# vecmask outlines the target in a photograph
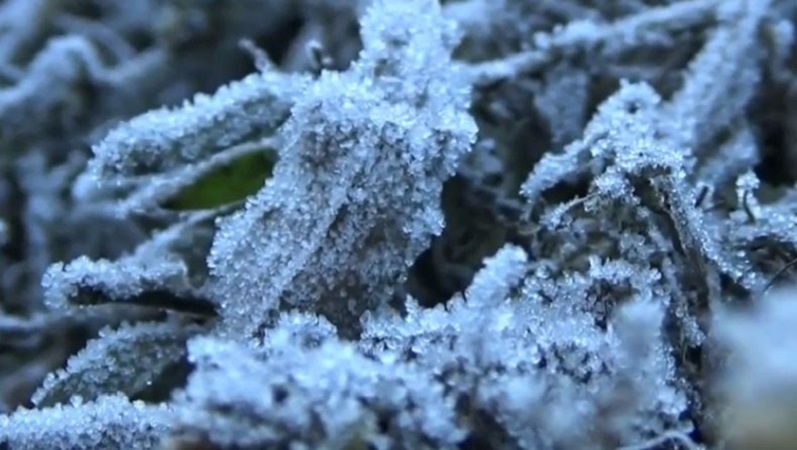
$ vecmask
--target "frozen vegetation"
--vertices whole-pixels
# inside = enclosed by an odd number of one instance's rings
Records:
[[[797,129],[797,2],[788,0],[0,0],[0,449],[570,450],[797,448]]]

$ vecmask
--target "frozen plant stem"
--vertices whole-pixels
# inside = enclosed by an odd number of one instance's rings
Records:
[[[602,51],[601,47],[611,43],[613,53],[639,46],[648,36],[654,36],[658,33],[674,33],[701,25],[714,19],[720,0],[688,0],[675,3],[671,5],[648,9],[636,15],[606,24],[596,24],[592,22],[572,22],[549,33],[540,33],[535,36],[535,49],[512,55],[503,59],[465,66],[476,88],[490,85],[525,74],[536,73],[567,56],[581,52]]]

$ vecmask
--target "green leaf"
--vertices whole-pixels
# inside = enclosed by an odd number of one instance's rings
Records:
[[[273,167],[277,159],[277,153],[272,149],[263,149],[263,151],[252,152],[243,154],[224,165],[219,166],[202,175],[191,184],[164,202],[163,207],[170,210],[182,211],[211,209],[240,201],[255,193],[262,188],[267,178],[271,176]]]

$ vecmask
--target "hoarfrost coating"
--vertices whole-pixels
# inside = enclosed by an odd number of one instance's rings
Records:
[[[797,7],[790,0],[560,1],[502,0],[299,0],[76,2],[61,0],[7,0],[0,2],[0,412],[0,448],[331,449],[514,449],[791,448],[797,444],[793,429],[797,404],[792,347],[797,245],[797,45],[793,36]]]

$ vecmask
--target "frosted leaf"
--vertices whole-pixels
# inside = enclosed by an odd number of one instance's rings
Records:
[[[532,48],[495,61],[490,61],[473,65],[468,68],[475,86],[488,86],[506,79],[543,71],[568,56],[585,54],[600,63],[617,58],[625,52],[648,45],[662,42],[679,32],[710,23],[715,19],[716,0],[686,0],[658,7],[636,8],[637,12],[610,22],[593,20],[573,20],[563,25],[554,26],[551,32],[537,32],[530,38],[533,43]],[[496,14],[486,14],[489,19]]]
[[[151,238],[138,246],[133,253],[112,261],[106,259],[92,260],[84,256],[67,263],[55,263],[48,268],[42,279],[45,303],[51,308],[64,309],[70,306],[89,306],[108,303],[126,303],[155,308],[160,308],[207,316],[215,314],[215,307],[205,295],[201,285],[204,281],[203,268],[195,266],[203,264],[212,234],[211,222],[215,216],[215,212],[200,212],[186,215],[183,220],[154,234]]]
[[[175,260],[169,261],[159,261],[148,264],[128,259],[113,262],[105,260],[92,261],[85,257],[81,257],[65,265],[61,263],[53,264],[44,275],[42,285],[45,292],[45,300],[51,308],[64,308],[68,305],[94,305],[113,302],[134,303],[152,307],[170,307],[191,311],[193,291],[187,284],[187,272],[184,263]],[[206,310],[211,306],[197,297],[194,303],[197,311]]]
[[[90,162],[89,170],[101,182],[111,180],[119,176],[133,176],[173,169],[187,163],[194,163],[207,158],[220,150],[269,135],[287,119],[295,94],[304,82],[301,77],[271,72],[250,74],[241,80],[233,82],[218,89],[214,95],[197,94],[191,102],[186,102],[182,107],[173,109],[167,108],[150,111],[118,126],[93,148],[95,158]]]
[[[662,113],[671,119],[666,122],[671,127],[676,146],[689,146],[700,152],[702,146],[724,129],[742,112],[753,96],[760,79],[760,66],[764,55],[759,40],[759,28],[769,8],[770,0],[740,0],[724,2],[717,8],[721,21],[700,52],[689,65],[683,87],[677,92]]]
[[[535,167],[521,187],[521,192],[533,205],[545,191],[562,182],[574,182],[579,178],[601,171],[616,156],[628,160],[643,156],[658,164],[658,160],[651,154],[639,150],[636,146],[648,144],[640,138],[650,138],[654,130],[651,125],[661,99],[650,86],[643,83],[622,83],[620,90],[603,102],[587,126],[581,139],[567,146],[562,154],[547,153]]]
[[[226,326],[240,336],[252,335],[270,312],[281,305],[309,308],[324,315],[346,335],[354,333],[360,313],[384,303],[408,267],[427,246],[432,235],[441,232],[443,219],[437,203],[444,180],[452,174],[460,157],[469,151],[477,128],[468,114],[469,87],[449,61],[455,36],[453,25],[442,18],[436,1],[416,0],[409,2],[375,2],[363,18],[363,52],[347,73],[325,72],[296,99],[290,118],[280,130],[280,140],[285,143],[272,177],[261,191],[247,202],[245,210],[221,221],[209,259],[215,294],[221,301]]]
[[[21,140],[30,139],[37,134],[43,134],[50,128],[59,129],[65,124],[73,124],[82,112],[74,104],[73,91],[79,84],[98,81],[105,69],[101,62],[100,56],[90,41],[82,36],[70,35],[51,39],[29,65],[25,77],[13,87],[0,90],[0,129],[2,133],[1,141],[5,145],[20,145]]]
[[[54,450],[139,448],[144,449],[155,449],[170,428],[172,413],[170,407],[161,405],[146,405],[140,402],[132,402],[121,396],[103,396],[92,402],[69,406],[56,406],[39,410],[31,410],[21,409],[9,416],[0,416],[0,442],[15,450],[39,450],[45,448]]]
[[[366,358],[349,345],[331,341],[304,352],[290,351],[290,345],[281,347],[280,353],[267,350],[264,358],[237,344],[203,338],[190,341],[189,352],[198,369],[191,375],[186,391],[177,398],[178,421],[176,435],[205,435],[216,445],[249,448],[279,447],[291,442],[315,448],[330,449],[343,448],[352,442],[379,443],[387,439],[405,448],[425,448],[424,443],[433,443],[434,448],[453,448],[463,437],[453,415],[453,404],[444,397],[443,389],[427,375],[409,366],[391,365]],[[377,426],[379,420],[386,421],[387,428],[380,432]]]
[[[46,301],[51,308],[64,308],[70,303],[75,302],[80,303],[84,302],[91,303],[97,295],[113,298],[129,298],[142,293],[148,287],[154,287],[170,277],[179,277],[185,275],[185,267],[179,264],[159,264],[154,267],[133,267],[116,264],[106,260],[92,261],[85,257],[81,257],[65,265],[61,263],[54,264],[46,273],[42,283],[46,293]]]
[[[247,196],[256,193],[271,174],[271,169],[277,157],[273,140],[263,139],[219,150],[205,159],[173,168],[167,171],[132,177],[104,177],[98,185],[95,173],[87,172],[80,175],[73,189],[73,196],[80,201],[105,200],[109,194],[124,197],[108,206],[117,216],[127,217],[143,211],[173,211],[200,210],[211,211],[243,203]]]
[[[137,397],[152,389],[168,371],[176,371],[178,364],[185,354],[185,341],[192,335],[201,330],[197,327],[183,326],[173,322],[163,323],[141,323],[134,325],[124,324],[117,329],[102,329],[99,337],[89,341],[81,351],[69,358],[66,367],[48,375],[42,386],[31,398],[39,408],[67,402],[71,397],[78,396],[87,402],[105,394],[123,393],[130,397]]]

